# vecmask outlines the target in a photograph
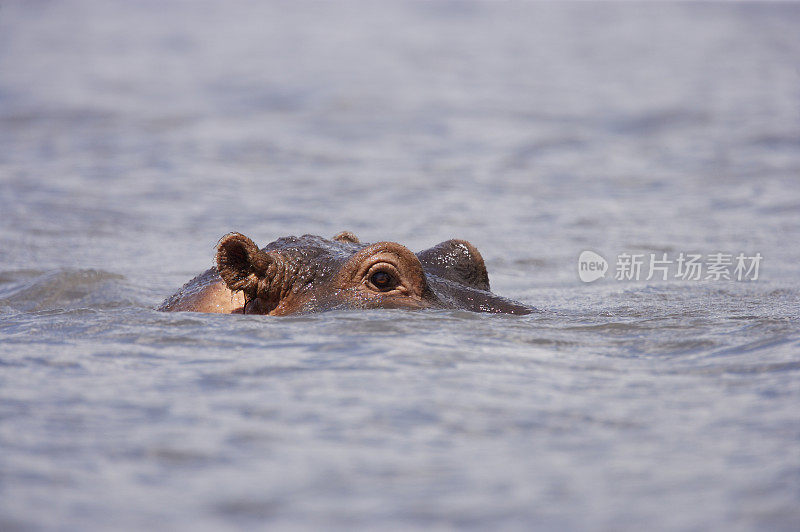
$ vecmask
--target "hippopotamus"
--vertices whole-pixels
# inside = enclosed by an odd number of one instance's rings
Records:
[[[283,237],[260,249],[248,236],[234,232],[223,237],[217,245],[216,265],[188,282],[175,294],[162,303],[158,310],[222,313],[264,314],[278,316],[338,309],[400,308],[405,309],[462,309],[478,312],[515,314],[528,314],[534,309],[491,293],[489,279],[483,259],[477,249],[465,240],[452,239],[415,254],[403,245],[393,242],[363,243],[352,233],[343,231],[330,240],[312,235]]]

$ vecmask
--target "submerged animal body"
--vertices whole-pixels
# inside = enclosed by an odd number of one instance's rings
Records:
[[[342,232],[331,240],[311,235],[280,238],[261,249],[249,238],[239,233],[231,233],[222,238],[217,247],[216,266],[197,276],[161,305],[158,310],[282,315],[340,309],[394,308],[419,309],[430,308],[461,309],[479,312],[518,314],[529,314],[533,309],[491,293],[484,260],[476,248],[465,240],[449,240],[416,254],[395,242],[362,243],[352,233]]]

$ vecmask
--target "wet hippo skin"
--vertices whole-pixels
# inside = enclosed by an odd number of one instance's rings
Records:
[[[231,233],[222,238],[217,247],[216,266],[195,277],[158,308],[164,311],[182,311],[284,315],[339,309],[399,308],[412,309],[461,309],[479,312],[516,314],[528,314],[534,309],[491,293],[489,279],[483,259],[476,248],[464,240],[449,240],[416,254],[396,242],[361,243],[353,233],[341,232],[331,240],[312,235],[280,238],[261,249],[249,238],[239,233]]]

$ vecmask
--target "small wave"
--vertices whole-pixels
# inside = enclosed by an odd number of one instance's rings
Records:
[[[135,303],[130,296],[130,290],[123,282],[125,278],[121,275],[100,270],[88,269],[75,270],[71,269],[44,272],[31,270],[6,271],[0,272],[0,308],[26,312],[82,308],[103,309],[125,307]]]

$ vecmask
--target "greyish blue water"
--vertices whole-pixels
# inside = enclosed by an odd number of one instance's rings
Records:
[[[800,516],[800,280],[800,6],[796,4],[354,4],[234,2],[3,1],[0,12],[0,530],[167,530],[284,529],[795,530]],[[395,240],[417,250],[451,237],[468,238],[484,253],[494,290],[542,310],[524,318],[453,312],[337,312],[287,318],[159,313],[152,308],[212,262],[216,240],[235,229],[262,243],[290,234],[332,235],[347,228],[367,241]],[[616,281],[614,258],[621,253],[762,254],[757,281]],[[577,256],[588,248],[612,261],[606,278],[588,285],[578,281]]]

